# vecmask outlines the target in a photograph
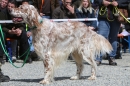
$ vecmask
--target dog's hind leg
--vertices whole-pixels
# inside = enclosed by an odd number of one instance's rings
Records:
[[[43,84],[48,84],[53,81],[54,73],[54,59],[53,58],[46,55],[44,60],[43,61],[44,65],[44,69],[45,73],[44,71],[45,76],[43,80],[38,83]]]
[[[96,79],[96,75],[97,67],[96,62],[94,60],[90,59],[92,63],[91,66],[92,66],[91,69],[91,76],[87,79],[91,80],[95,80]]]
[[[76,61],[77,71],[76,75],[71,77],[70,79],[72,80],[76,80],[80,78],[83,68],[83,60],[81,55],[76,51],[72,53],[73,59]]]
[[[91,66],[91,76],[87,79],[91,80],[95,80],[96,79],[96,75],[97,67],[96,63],[93,58],[94,56],[93,57],[93,52],[90,52],[90,57],[87,58],[86,56],[88,55],[86,55],[83,53],[82,52],[83,56],[83,59],[88,62]],[[87,54],[87,53],[86,52],[86,54]]]

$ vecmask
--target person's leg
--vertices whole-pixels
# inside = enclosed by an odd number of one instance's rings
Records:
[[[114,22],[110,22],[110,28],[109,41],[111,44],[113,48],[113,50],[109,55],[109,64],[112,65],[117,65],[116,61],[115,63],[115,59],[117,48],[117,37],[119,30],[120,26],[120,22],[116,21],[112,21]]]
[[[33,52],[34,52],[34,47],[32,43],[32,37],[31,35],[28,39],[28,40],[30,47],[30,51]]]
[[[11,40],[11,44],[12,54],[12,60],[13,62],[16,61],[16,50],[17,44],[17,40],[13,40],[12,42]]]
[[[28,42],[28,38],[26,34],[26,31],[25,30],[22,30],[22,33],[19,39],[20,42],[20,57],[21,55],[23,56],[20,58],[24,60],[27,57],[27,55],[29,52],[30,51],[30,47]],[[31,58],[28,58],[28,60]],[[29,50],[29,51],[28,51]],[[27,51],[28,51],[28,52]],[[26,53],[25,53],[26,52]],[[24,54],[24,55],[23,54]]]
[[[0,62],[0,83],[3,82],[9,82],[10,80],[11,79],[7,76],[3,75],[1,68],[2,64]]]
[[[4,53],[1,43],[0,44],[0,63],[2,64],[6,63],[5,62],[3,58]],[[0,39],[2,43],[3,45],[5,41],[5,39],[3,40],[1,33],[0,35]],[[5,48],[5,45],[2,46]],[[5,35],[4,34],[4,36],[5,36]]]
[[[109,23],[106,21],[99,21],[98,28],[98,29],[97,33],[103,36],[107,39],[108,39],[110,28]],[[99,57],[100,56],[96,57],[96,59],[97,65],[101,64],[102,59],[102,55]]]
[[[0,45],[0,63],[2,64],[6,63],[5,62],[3,58],[3,54],[4,54],[1,44]]]
[[[30,50],[30,47],[28,42],[28,38],[25,30],[22,30],[22,32],[20,36],[14,35],[9,34],[8,37],[10,38],[19,40],[20,46],[19,53],[20,59],[25,60],[25,58],[28,56],[26,55],[30,52],[27,50]],[[28,57],[27,62],[32,63],[32,61],[30,57],[29,59]],[[28,52],[27,53],[27,51],[28,51]]]
[[[45,18],[50,19],[50,16],[42,16],[42,18]]]

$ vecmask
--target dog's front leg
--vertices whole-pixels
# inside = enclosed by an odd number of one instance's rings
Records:
[[[45,76],[43,80],[39,82],[41,83],[39,84],[48,84],[53,81],[54,69],[54,62],[53,58],[52,58],[48,56],[47,55],[43,62],[44,64],[44,69],[45,73],[44,71]]]
[[[76,62],[77,67],[77,71],[76,75],[71,77],[70,79],[72,80],[76,80],[80,78],[83,68],[83,65],[81,64],[77,64]]]

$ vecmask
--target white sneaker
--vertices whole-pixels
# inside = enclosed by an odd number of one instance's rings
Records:
[[[12,61],[15,62],[16,60],[16,56],[12,56]]]

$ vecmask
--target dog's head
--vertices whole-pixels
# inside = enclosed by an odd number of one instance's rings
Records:
[[[24,5],[21,5],[17,8],[12,8],[10,13],[11,13],[12,16],[17,17],[22,17],[24,22],[28,24],[30,27],[35,25],[35,23],[39,21],[39,19],[40,15],[38,13],[36,8],[32,5],[22,4]],[[22,22],[22,21],[21,20],[21,22]]]

